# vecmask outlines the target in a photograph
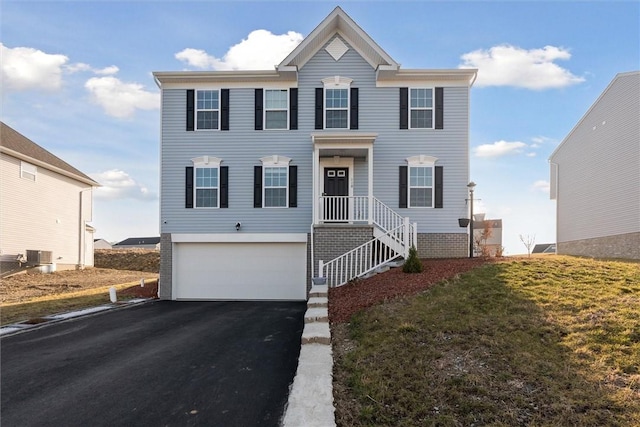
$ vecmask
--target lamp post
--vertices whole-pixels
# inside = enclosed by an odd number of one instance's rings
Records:
[[[476,184],[472,181],[466,186],[469,188],[470,212],[470,222],[469,249],[469,258],[474,258],[474,230],[473,207],[474,197],[473,195]]]

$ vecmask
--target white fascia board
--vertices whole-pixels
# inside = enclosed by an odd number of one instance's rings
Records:
[[[184,234],[171,234],[172,243],[307,243],[307,233],[247,233],[235,232],[237,233]]]
[[[422,86],[471,87],[473,84],[477,75],[477,69],[453,69],[431,70],[423,69],[401,70],[396,71],[379,68],[377,72],[376,87],[411,87]]]
[[[297,73],[293,73],[288,70],[282,73],[274,70],[272,71],[226,71],[218,72],[214,71],[202,72],[154,72],[153,74],[156,81],[160,88],[165,89],[191,89],[216,87],[233,88],[255,88],[257,84],[261,87],[286,88],[294,88],[298,86]]]

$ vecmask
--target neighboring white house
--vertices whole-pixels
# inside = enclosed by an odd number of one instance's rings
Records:
[[[194,71],[154,72],[161,93],[161,240],[160,297],[164,299],[246,299],[305,300],[312,278],[324,278],[329,286],[339,286],[387,263],[406,257],[411,246],[416,246],[420,257],[467,257],[469,245],[468,229],[458,227],[458,213],[465,208],[469,179],[469,127],[470,89],[478,71],[471,69],[404,69],[338,6],[280,63],[270,70]],[[442,46],[429,45],[424,53]]]
[[[474,222],[474,254],[481,256],[496,256],[503,253],[502,238],[502,219],[485,219],[483,214],[481,219],[477,218],[477,214],[473,216],[475,217]]]
[[[618,74],[550,157],[551,199],[557,200],[557,253],[593,257],[640,259],[640,71]]]
[[[113,247],[113,245],[104,239],[94,239],[94,249],[112,249]]]
[[[93,266],[93,238],[94,228],[88,224],[92,219],[92,192],[94,187],[99,186],[97,182],[0,121],[0,259],[3,265],[3,271],[15,267],[17,258],[27,259],[29,264],[48,264],[53,269],[74,269]]]

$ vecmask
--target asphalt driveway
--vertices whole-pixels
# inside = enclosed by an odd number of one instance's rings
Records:
[[[283,414],[290,385],[296,372],[306,302],[178,302],[158,301],[127,309],[118,310],[48,326],[41,329],[1,338],[1,398],[0,417],[3,427],[26,426],[277,426]]]

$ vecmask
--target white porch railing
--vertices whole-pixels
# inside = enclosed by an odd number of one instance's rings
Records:
[[[360,222],[373,223],[385,231],[393,229],[403,224],[404,218],[388,206],[373,196],[320,196],[318,206],[318,221],[323,223],[344,222],[356,223]]]
[[[416,224],[410,224],[409,219],[405,218],[402,224],[395,228],[386,232],[378,232],[373,239],[326,263],[319,261],[319,277],[326,278],[326,282],[329,287],[340,286],[355,278],[360,277],[396,258],[408,256],[409,248],[416,245]]]
[[[411,224],[408,217],[403,217],[375,197],[361,196],[320,196],[318,206],[318,223],[363,223],[375,225],[373,239],[326,263],[320,260],[318,274],[327,279],[327,284],[332,287],[342,285],[353,279],[363,275],[398,257],[407,257],[411,246],[417,246],[417,224]]]
[[[322,260],[319,261],[319,277],[326,278],[326,284],[330,287],[334,287],[342,285],[353,279],[363,275],[402,255],[391,246],[384,244],[379,238],[375,238],[367,242],[340,256],[324,264]],[[392,230],[386,233],[390,238],[401,229],[405,227],[401,226],[396,230]]]

